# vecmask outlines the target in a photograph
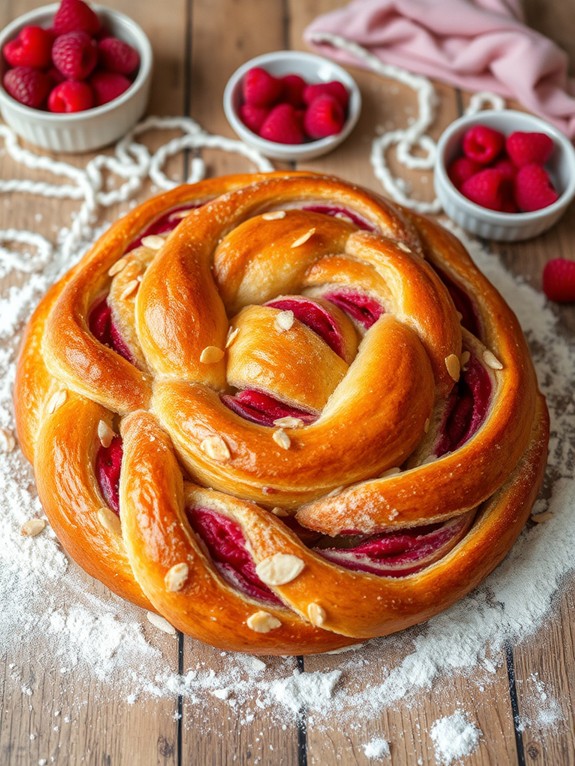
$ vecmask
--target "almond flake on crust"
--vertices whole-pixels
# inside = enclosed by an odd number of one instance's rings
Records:
[[[483,360],[487,366],[494,370],[503,370],[503,365],[495,356],[490,350],[487,349],[483,351],[482,356]]]
[[[203,364],[214,364],[219,362],[223,359],[225,352],[221,348],[211,345],[213,346],[208,346],[203,349],[200,355],[200,362]]]
[[[140,281],[137,279],[131,279],[126,285],[120,295],[120,299],[124,300],[128,298],[134,294],[138,289],[140,285]]]
[[[215,435],[204,438],[200,444],[200,449],[211,459],[222,462],[229,460],[231,456],[230,450],[222,437],[218,435]]]
[[[239,328],[232,328],[230,325],[228,332],[225,347],[226,349],[230,347],[235,340],[239,334],[240,330]]]
[[[142,238],[141,242],[143,246],[152,250],[158,250],[162,248],[165,243],[165,239],[158,235],[149,235]]]
[[[170,213],[169,219],[172,220],[181,220],[189,216],[193,211],[193,209],[188,209],[190,210],[183,210],[177,211],[171,214]]]
[[[287,511],[280,507],[277,506],[271,509],[272,514],[278,517],[287,517],[290,515]]]
[[[306,232],[293,242],[290,247],[293,249],[297,248],[304,244],[314,235],[317,228],[313,227]]]
[[[277,220],[282,219],[286,217],[286,212],[283,210],[279,210],[275,211],[270,211],[263,214],[262,217],[263,220]]]
[[[108,271],[108,276],[112,277],[121,272],[127,265],[127,259],[121,258],[112,265]]]
[[[541,513],[531,515],[530,518],[533,522],[538,523],[544,523],[550,520],[554,515],[553,511],[546,511]]]
[[[460,375],[460,363],[459,359],[456,354],[452,353],[445,358],[445,364],[449,375],[456,383],[459,379]]]
[[[67,398],[67,391],[64,389],[60,389],[54,393],[48,402],[47,406],[47,410],[48,414],[52,414],[60,407],[64,404]]]
[[[286,311],[281,311],[276,315],[274,324],[276,328],[279,332],[282,332],[290,330],[294,324],[295,318],[294,312],[290,310],[284,310]]]
[[[467,350],[466,350],[462,352],[461,357],[461,365],[464,370],[465,366],[469,363],[471,357],[471,353]]]
[[[287,433],[282,429],[284,428],[280,428],[273,433],[272,437],[275,443],[283,449],[288,450],[291,445],[291,440]]]
[[[412,251],[410,247],[402,241],[398,241],[397,243],[397,247],[401,250],[407,253],[411,253]]]
[[[189,575],[189,567],[187,563],[182,562],[172,566],[166,573],[164,577],[164,581],[167,592],[176,592],[181,591],[188,579]]]
[[[114,535],[121,535],[121,525],[119,517],[109,507],[101,507],[97,513],[98,520],[105,530]]]
[[[20,531],[22,536],[27,537],[35,537],[39,535],[46,527],[46,520],[39,518],[33,518],[26,521],[22,526]]]
[[[109,447],[115,435],[115,433],[108,424],[105,420],[100,420],[98,424],[97,434],[101,445],[105,448]]]
[[[159,615],[155,613],[147,611],[146,615],[147,619],[153,626],[166,633],[170,635],[174,635],[176,633],[176,629],[166,619]]]
[[[291,554],[277,553],[262,560],[256,567],[256,572],[259,578],[266,584],[272,586],[284,585],[292,581],[301,573],[305,566],[304,561],[298,557]]]
[[[291,416],[286,416],[277,419],[273,421],[273,424],[281,428],[300,428],[304,426],[304,421],[299,418]]]
[[[249,628],[255,632],[262,633],[267,633],[281,626],[281,621],[267,612],[263,611],[258,611],[248,617],[246,623]]]
[[[321,627],[325,622],[327,616],[325,610],[317,603],[313,602],[308,605],[307,609],[307,613],[309,620],[314,626]]]

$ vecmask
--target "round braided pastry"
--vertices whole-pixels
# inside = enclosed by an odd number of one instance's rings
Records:
[[[20,442],[34,469],[41,501],[63,546],[84,569],[120,595],[160,614],[178,629],[218,647],[260,653],[296,654],[323,651],[406,628],[444,609],[473,588],[500,562],[522,529],[540,486],[547,453],[548,417],[524,339],[514,314],[475,266],[458,240],[433,222],[335,178],[302,173],[224,177],[182,187],[147,201],[114,225],[42,301],[27,327],[17,373],[15,403]]]

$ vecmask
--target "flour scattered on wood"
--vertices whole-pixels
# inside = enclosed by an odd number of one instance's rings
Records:
[[[438,720],[430,728],[430,735],[434,744],[436,761],[447,766],[455,761],[459,760],[472,753],[479,743],[482,733],[474,724],[469,721],[460,710],[452,715]]]
[[[386,739],[376,737],[371,740],[363,748],[365,756],[370,759],[378,759],[388,758],[390,755],[390,749],[389,744]]]
[[[34,696],[41,676],[18,665],[17,659],[27,655],[62,682],[62,701],[81,703],[84,687],[134,703],[142,697],[164,699],[182,695],[188,703],[208,711],[215,705],[235,720],[248,724],[262,708],[283,722],[304,715],[317,726],[366,721],[399,700],[409,699],[430,689],[437,680],[473,672],[479,695],[503,659],[506,641],[516,643],[534,636],[548,614],[559,587],[574,566],[575,530],[574,436],[575,410],[571,387],[575,376],[575,348],[558,330],[553,312],[540,293],[513,278],[494,256],[467,242],[474,259],[513,307],[526,333],[552,417],[551,466],[536,512],[552,512],[545,523],[528,526],[502,565],[471,595],[425,624],[395,636],[374,640],[344,652],[305,659],[303,672],[294,658],[253,658],[206,648],[194,651],[192,642],[186,643],[183,673],[175,672],[178,637],[165,634],[147,621],[144,612],[114,596],[70,562],[49,527],[38,537],[22,537],[21,528],[28,519],[43,517],[30,468],[19,450],[0,451],[0,474],[4,483],[0,499],[0,594],[3,612],[0,622],[0,652],[7,658],[10,677],[26,698]],[[0,296],[0,428],[13,435],[12,390],[17,349],[23,324],[43,292],[73,260],[57,243],[48,246],[33,237],[13,247],[4,236],[0,253],[0,273],[22,280],[23,287],[12,287]],[[524,680],[523,689],[534,702],[521,725],[558,726],[567,714],[540,678]],[[451,727],[462,723],[460,748],[477,746],[481,732],[462,715],[449,717]],[[445,763],[456,757],[444,745],[445,723],[435,722],[435,744]],[[373,740],[363,747],[367,758],[385,757],[384,740]]]

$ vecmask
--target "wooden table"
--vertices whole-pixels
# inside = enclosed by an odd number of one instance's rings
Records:
[[[392,764],[434,763],[433,746],[428,734],[429,723],[459,707],[472,712],[484,735],[478,747],[465,764],[547,764],[556,766],[575,763],[574,709],[575,639],[570,622],[575,604],[575,590],[573,578],[563,590],[554,613],[532,641],[508,648],[485,695],[459,676],[407,704],[398,703],[374,720],[343,731],[337,724],[325,731],[304,724],[272,725],[265,710],[250,723],[238,724],[221,701],[214,699],[208,720],[195,720],[196,708],[176,696],[159,700],[142,699],[132,705],[121,699],[102,701],[88,682],[64,685],[47,658],[9,657],[41,681],[30,700],[23,698],[18,684],[6,670],[0,739],[0,761],[11,766],[35,764],[45,757],[48,763],[147,766],[154,764],[314,764],[368,764],[362,745],[377,735],[392,739]],[[112,5],[137,19],[152,39],[156,60],[149,114],[193,116],[208,131],[232,137],[220,104],[224,85],[233,70],[250,57],[270,50],[286,48],[304,49],[301,31],[315,16],[340,4],[331,0],[241,0],[168,0],[117,0]],[[370,143],[377,126],[413,108],[413,94],[400,87],[388,88],[380,76],[353,69],[365,98],[361,120],[351,139],[333,153],[304,167],[334,173],[380,191],[369,162]],[[571,246],[575,238],[575,213],[573,206],[557,227],[537,239],[519,244],[492,245],[508,268],[539,289],[542,264],[553,255],[573,256]],[[0,227],[30,228],[53,238],[53,222],[63,225],[76,208],[75,204],[41,199],[32,208],[15,195],[1,199]],[[533,673],[545,680],[547,691],[561,699],[570,716],[561,728],[541,730],[534,724],[519,731],[513,718],[524,709],[524,691]],[[575,14],[562,0],[527,0],[527,22],[559,43],[575,59]],[[217,664],[219,654],[188,639],[166,638],[162,646],[175,671],[197,661]],[[440,84],[436,85],[441,101],[432,134],[437,137],[443,128],[463,110],[469,95]],[[211,150],[204,152],[211,176],[246,169],[245,159]],[[37,0],[6,0],[0,6],[0,26],[37,5]],[[408,177],[415,194],[430,195],[431,180],[413,172]],[[24,171],[3,154],[0,158],[1,177],[20,177]],[[307,670],[337,666],[337,658],[307,658],[300,664]],[[575,314],[572,306],[558,311],[564,331],[575,333]],[[189,157],[179,158],[170,166],[175,177],[185,178]],[[73,716],[73,725],[54,727],[56,709]],[[81,167],[89,158],[79,156],[70,160]],[[34,222],[39,211],[44,223]]]

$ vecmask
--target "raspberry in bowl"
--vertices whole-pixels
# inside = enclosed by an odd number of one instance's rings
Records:
[[[361,95],[356,83],[346,70],[334,63],[317,55],[294,51],[277,51],[262,55],[248,61],[235,71],[228,81],[224,94],[224,110],[231,127],[243,141],[273,159],[299,161],[311,159],[328,153],[345,140],[356,124],[361,110]]]
[[[534,237],[548,229],[560,218],[575,196],[575,150],[567,137],[547,122],[530,114],[512,110],[488,110],[456,119],[444,132],[439,140],[435,170],[435,190],[446,214],[465,230],[484,238],[502,241],[517,241]]]
[[[63,0],[59,3],[36,9],[14,20],[0,34],[1,63],[0,108],[5,122],[20,136],[31,143],[54,152],[80,152],[93,150],[116,141],[130,129],[142,115],[147,105],[152,71],[152,50],[146,34],[132,19],[114,10],[87,3],[82,0]]]

